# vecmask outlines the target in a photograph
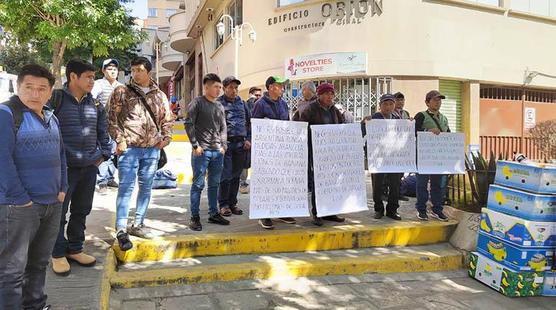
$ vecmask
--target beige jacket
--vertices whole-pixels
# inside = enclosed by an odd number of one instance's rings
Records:
[[[113,92],[110,98],[108,105],[109,132],[113,140],[119,143],[125,141],[128,146],[143,147],[153,147],[163,140],[171,141],[174,116],[168,102],[167,97],[158,87],[155,82],[151,80],[150,89],[146,95],[132,79],[127,86],[118,86]],[[134,88],[140,94],[146,97],[147,103],[155,115],[160,131],[158,131],[156,126],[151,117],[142,103],[140,97],[128,88],[128,86]]]

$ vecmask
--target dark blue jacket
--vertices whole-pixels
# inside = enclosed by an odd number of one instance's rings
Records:
[[[67,192],[67,169],[63,144],[57,120],[50,110],[44,110],[44,120],[26,107],[22,108],[23,116],[21,125],[16,134],[12,112],[6,105],[0,105],[0,161],[2,165],[0,172],[0,205],[22,205],[32,201],[39,204],[52,204],[58,202],[57,196],[59,192]],[[19,100],[18,96],[13,96],[10,100]]]
[[[238,95],[233,101],[223,95],[219,97],[218,96],[217,100],[224,108],[226,116],[227,134],[228,139],[236,137],[244,137],[248,140],[251,140],[250,120],[251,116],[247,106],[241,99]]]
[[[277,120],[289,120],[289,112],[287,104],[281,97],[276,101],[274,101],[269,97],[268,92],[265,92],[263,97],[257,100],[253,109],[252,118],[265,118]]]
[[[54,102],[56,97],[60,95],[53,94],[49,106],[53,109],[59,121],[65,148],[68,167],[85,167],[95,164],[100,158],[108,159],[111,155],[111,141],[108,133],[107,124],[107,115],[103,105],[94,100],[91,94],[87,94],[79,103],[66,87],[62,90],[56,90],[53,92],[62,92],[61,102]]]

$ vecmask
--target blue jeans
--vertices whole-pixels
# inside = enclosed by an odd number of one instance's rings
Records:
[[[112,160],[113,159],[108,159],[108,160],[101,163],[98,168],[97,182],[95,182],[99,185],[105,185],[109,183],[107,182],[114,180],[114,176],[116,169],[116,168]]]
[[[34,204],[28,207],[1,205],[0,210],[0,309],[43,309],[46,303],[47,297],[44,293],[46,270],[60,225],[61,203],[57,203],[50,205],[44,205]]]
[[[191,213],[191,217],[199,217],[201,194],[205,184],[205,175],[208,174],[208,192],[207,192],[209,208],[209,215],[213,215],[218,213],[217,202],[217,197],[219,184],[223,168],[223,154],[216,150],[205,150],[203,155],[199,156],[192,155],[193,183],[191,187],[190,197]]]
[[[428,202],[429,198],[428,184],[430,179],[430,198],[433,205],[432,210],[434,212],[439,212],[443,210],[442,203],[442,181],[443,175],[431,175],[417,174],[416,189],[417,187],[417,198],[416,209],[421,212],[426,210],[426,203]]]
[[[94,164],[90,166],[77,168],[72,167],[68,167],[67,173],[68,177],[68,190],[63,204],[61,217],[60,228],[52,256],[56,258],[64,257],[68,254],[76,254],[82,252],[85,238],[86,218],[90,213],[92,209],[96,177],[98,169]],[[69,221],[65,221],[68,208],[70,212]],[[68,224],[66,231],[66,222]],[[67,240],[65,236],[67,233]]]
[[[228,144],[228,148],[224,156],[223,167],[218,195],[219,208],[232,207],[236,206],[238,202],[237,197],[240,183],[240,179],[245,163],[247,152],[243,149],[244,145],[244,141],[233,142],[229,141]]]
[[[120,180],[116,204],[117,209],[116,230],[125,230],[127,226],[130,200],[135,184],[136,179],[138,178],[139,190],[137,196],[134,224],[139,225],[143,223],[150,200],[151,196],[151,189],[155,173],[157,169],[160,154],[160,150],[154,147],[148,148],[132,147],[128,147],[128,149],[118,157],[118,168]]]

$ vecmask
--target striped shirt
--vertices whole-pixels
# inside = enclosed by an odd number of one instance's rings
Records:
[[[105,107],[114,89],[118,86],[123,85],[123,84],[117,81],[117,80],[112,83],[114,84],[110,84],[110,82],[105,78],[101,78],[103,79],[96,80],[93,88],[91,92],[92,95],[94,99],[98,99]]]

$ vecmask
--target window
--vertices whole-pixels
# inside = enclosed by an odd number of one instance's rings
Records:
[[[158,16],[157,11],[157,9],[155,8],[149,8],[148,11],[148,17],[156,17]]]
[[[175,9],[166,9],[166,17],[169,17],[177,12],[177,10]]]
[[[297,3],[303,2],[305,0],[278,0],[278,5],[279,7],[284,6],[285,6]]]
[[[231,16],[234,21],[235,25],[241,25],[243,22],[243,14],[242,10],[243,6],[242,4],[243,0],[235,0],[230,3],[226,8],[225,13]],[[230,29],[230,23],[228,18],[224,19],[223,22],[225,26],[225,32],[223,37],[219,37],[217,30],[217,26],[221,19],[222,15],[216,19],[216,24],[214,25],[215,41],[215,49],[219,47],[224,42],[224,38],[228,37],[231,33],[233,29]]]
[[[214,26],[215,45],[215,50],[221,45],[222,45],[224,41],[224,37],[227,35],[221,36],[218,34],[217,27],[218,23],[219,23],[222,16],[222,15],[215,20],[217,21],[215,25]],[[226,23],[228,23],[227,19],[223,21]],[[226,33],[229,33],[227,30]],[[228,28],[227,26],[226,28]]]
[[[556,0],[512,0],[510,4],[512,9],[518,11],[539,15],[544,16],[548,16],[556,18]]]
[[[243,23],[242,4],[243,0],[236,0],[234,1],[233,1],[228,5],[227,10],[228,14],[234,19],[236,25],[240,25]]]

